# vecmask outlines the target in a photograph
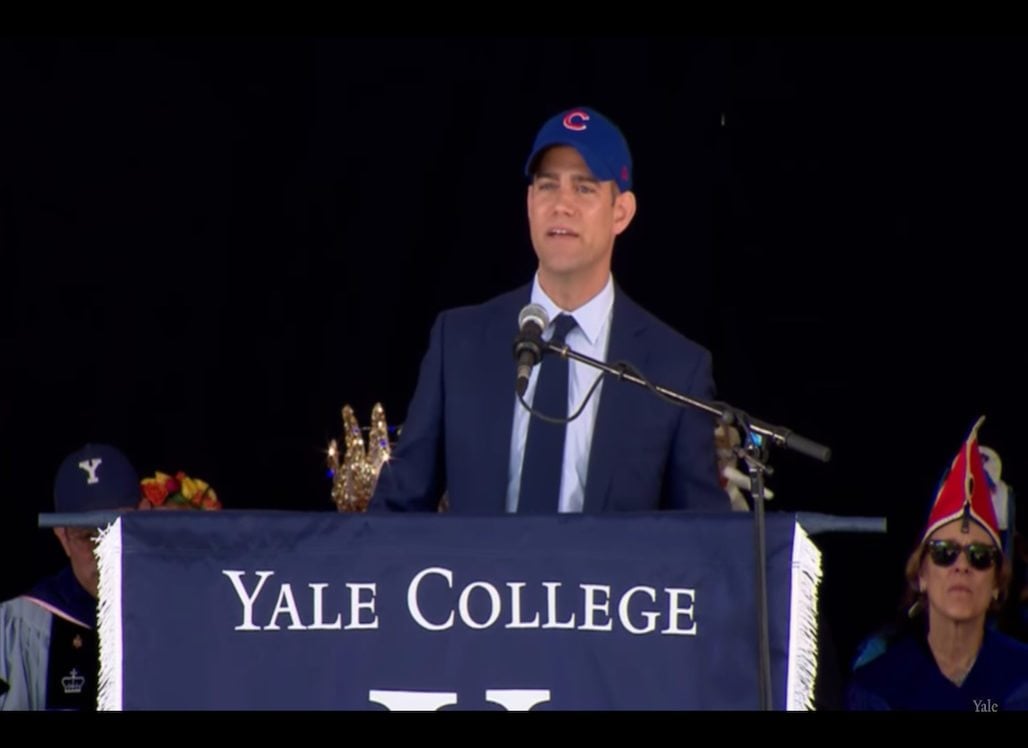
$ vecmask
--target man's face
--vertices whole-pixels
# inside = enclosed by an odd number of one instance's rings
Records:
[[[54,531],[70,561],[75,577],[83,588],[94,598],[98,598],[98,573],[97,564],[94,554],[95,540],[100,531],[96,528],[86,528],[56,527]]]
[[[580,154],[573,147],[555,146],[542,154],[532,183],[528,189],[527,204],[531,239],[540,264],[540,274],[544,287],[547,281],[564,284],[572,282],[603,285],[609,273],[614,240],[629,224],[635,212],[635,199],[631,192],[618,193],[613,181],[599,182],[592,174]]]

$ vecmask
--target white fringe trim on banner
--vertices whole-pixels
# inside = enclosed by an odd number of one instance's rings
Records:
[[[814,692],[817,675],[819,586],[822,578],[822,555],[798,521],[794,529],[791,588],[789,648],[786,710],[814,710]]]
[[[122,661],[122,603],[121,599],[122,583],[122,553],[121,518],[101,532],[97,552],[99,579],[99,600],[98,621],[100,673],[97,710],[102,711],[122,711],[123,676]]]

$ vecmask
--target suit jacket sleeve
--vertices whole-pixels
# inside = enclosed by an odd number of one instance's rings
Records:
[[[369,511],[436,511],[445,481],[442,448],[444,437],[443,339],[446,313],[438,315],[432,328],[428,350],[422,361],[418,380],[399,439],[389,461],[383,465],[376,488],[369,506]]]
[[[718,478],[714,437],[714,424],[710,415],[693,407],[682,407],[672,445],[666,484],[667,508],[706,511],[727,511],[731,508],[729,496],[722,487]],[[704,350],[702,356],[698,357],[687,391],[695,397],[708,401],[713,399],[715,390],[712,372],[712,365],[710,353]]]

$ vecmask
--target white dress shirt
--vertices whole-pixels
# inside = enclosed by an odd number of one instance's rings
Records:
[[[553,321],[561,312],[573,315],[578,325],[568,333],[565,342],[574,351],[601,361],[606,361],[615,289],[611,275],[601,291],[584,305],[574,310],[562,310],[541,288],[537,274],[533,282],[531,301],[545,309],[551,322],[543,333],[544,339],[549,340],[553,334]],[[581,512],[583,507],[590,449],[600,396],[603,388],[601,382],[579,417],[567,424],[558,512]],[[506,504],[507,512],[514,513],[517,509],[526,439],[531,416],[515,395]],[[602,371],[569,359],[569,391],[568,416],[576,411],[595,381],[604,375]],[[527,403],[532,404],[539,370],[538,366],[533,368],[524,397]]]

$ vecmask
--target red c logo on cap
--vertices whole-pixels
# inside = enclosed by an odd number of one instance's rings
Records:
[[[588,113],[580,110],[574,110],[563,117],[563,126],[567,129],[574,131],[584,131],[587,127],[586,123],[590,118]]]

